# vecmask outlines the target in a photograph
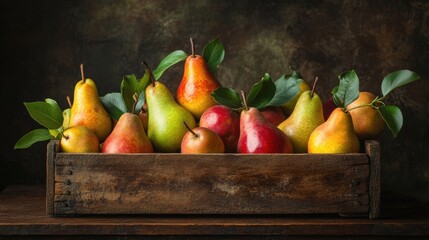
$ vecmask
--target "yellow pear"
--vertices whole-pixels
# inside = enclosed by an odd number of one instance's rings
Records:
[[[94,132],[84,126],[74,126],[70,127],[63,132],[62,137],[60,141],[60,147],[62,152],[73,153],[85,153],[98,152],[100,151],[100,147],[98,138]]]
[[[336,108],[329,117],[326,122],[317,127],[311,134],[309,138],[308,145],[308,153],[355,153],[359,152],[360,148],[360,143],[358,138],[354,131],[352,119],[350,114],[345,112],[342,108]]]
[[[74,98],[73,103],[71,107],[70,118],[70,126],[85,126],[94,132],[97,136],[100,142],[103,142],[105,140],[112,130],[112,121],[110,116],[104,107],[101,102],[95,82],[91,79],[88,78],[84,79],[83,69],[83,65],[81,65],[82,80],[78,81],[75,86],[74,91]]]
[[[312,91],[308,90],[301,94],[292,113],[288,118],[278,125],[278,128],[284,132],[291,140],[293,145],[294,152],[299,153],[306,153],[308,145],[308,140],[313,130],[324,122],[323,110],[323,106],[322,102],[320,98],[317,94]]]

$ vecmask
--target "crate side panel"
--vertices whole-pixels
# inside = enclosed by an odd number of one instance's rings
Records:
[[[234,154],[216,155],[183,155],[179,154],[139,155],[104,155],[96,154],[82,155],[58,154],[55,181],[55,214],[131,214],[135,213],[152,214],[274,214],[305,213],[368,213],[368,184],[369,170],[367,155],[355,154],[337,156],[315,155],[241,155]]]

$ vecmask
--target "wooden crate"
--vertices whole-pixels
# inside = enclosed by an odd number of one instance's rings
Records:
[[[380,190],[380,147],[378,141],[365,141],[365,153],[345,154],[216,154],[188,155],[176,153],[160,154],[75,154],[59,152],[59,141],[50,141],[47,147],[47,182],[46,201],[47,213],[53,215],[118,214],[326,214],[333,213],[348,216],[365,216],[371,218],[377,218],[379,214]]]

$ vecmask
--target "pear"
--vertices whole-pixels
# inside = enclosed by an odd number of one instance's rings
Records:
[[[178,103],[190,111],[196,119],[199,119],[205,110],[212,106],[218,104],[212,99],[211,93],[221,85],[211,72],[204,58],[200,55],[196,55],[193,42],[191,37],[191,42],[192,54],[186,58],[184,66],[184,72],[176,94],[176,98]]]
[[[153,153],[153,147],[149,139],[146,134],[141,120],[138,115],[132,113],[126,112],[121,115],[116,124],[111,134],[107,137],[102,146],[101,152],[106,153]]]
[[[144,63],[147,71],[150,73],[151,84],[146,87],[145,91],[148,110],[148,136],[156,151],[163,152],[179,152],[181,146],[182,138],[188,130],[183,123],[184,121],[191,128],[195,128],[197,124],[193,114],[185,108],[177,103],[169,89],[161,81],[155,81],[152,73],[146,63]]]
[[[60,147],[62,152],[73,153],[88,153],[99,152],[100,148],[99,144],[99,140],[95,133],[86,127],[84,126],[73,126],[68,128],[63,132],[62,137],[60,141]]]
[[[354,131],[352,119],[350,113],[346,113],[342,108],[337,107],[330,115],[326,122],[317,127],[311,134],[309,138],[308,145],[308,153],[355,153],[359,152],[360,148],[360,142],[357,136]]]
[[[237,149],[237,153],[293,153],[293,146],[288,136],[266,119],[262,113],[256,107],[247,107],[243,91],[242,96],[245,106],[240,115],[240,134]]]
[[[225,153],[225,148],[224,143],[221,137],[217,133],[213,131],[208,128],[202,127],[197,127],[193,129],[189,128],[185,122],[184,124],[188,131],[184,136],[181,143],[181,153],[186,154],[190,154],[213,153]]]
[[[278,125],[278,128],[284,132],[292,141],[293,147],[295,153],[307,153],[308,141],[309,137],[313,130],[324,122],[325,122],[323,112],[323,103],[321,99],[318,94],[314,92],[315,87],[317,83],[317,77],[313,85],[313,89],[303,92],[298,99],[292,113],[288,118]]]
[[[376,95],[370,92],[364,91],[360,92],[358,98],[347,106],[348,111],[349,111],[352,118],[355,132],[360,140],[374,139],[378,137],[382,132],[385,127],[385,123],[381,115],[378,110],[370,105],[373,100],[376,99]]]
[[[75,86],[74,91],[74,98],[73,103],[71,107],[70,118],[70,126],[85,126],[91,130],[95,132],[101,143],[105,140],[112,130],[112,121],[110,116],[102,104],[98,92],[97,87],[95,83],[92,79],[88,78],[85,79],[83,72],[83,66],[81,63],[81,68],[82,80],[78,81]]]

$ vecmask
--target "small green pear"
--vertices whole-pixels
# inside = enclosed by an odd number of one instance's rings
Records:
[[[81,65],[82,80],[78,81],[75,86],[74,91],[74,98],[73,103],[71,107],[70,118],[70,126],[85,126],[94,131],[98,138],[101,143],[105,140],[112,130],[112,121],[110,116],[104,107],[101,102],[95,82],[91,79],[88,78],[84,79],[83,69],[83,65]]]
[[[147,71],[150,73],[151,84],[146,87],[145,91],[148,110],[148,136],[153,145],[154,149],[158,152],[179,152],[180,150],[182,139],[188,130],[183,123],[184,121],[191,128],[196,128],[196,120],[189,110],[178,104],[174,98],[170,90],[164,84],[159,81],[155,81],[152,73],[146,63],[144,63]]]
[[[308,146],[308,140],[313,130],[324,122],[323,107],[323,103],[321,99],[318,94],[314,92],[315,87],[317,82],[317,77],[312,90],[304,91],[299,97],[294,108],[292,113],[288,118],[278,125],[278,128],[284,132],[291,140],[293,145],[294,152],[299,153],[306,153]]]

